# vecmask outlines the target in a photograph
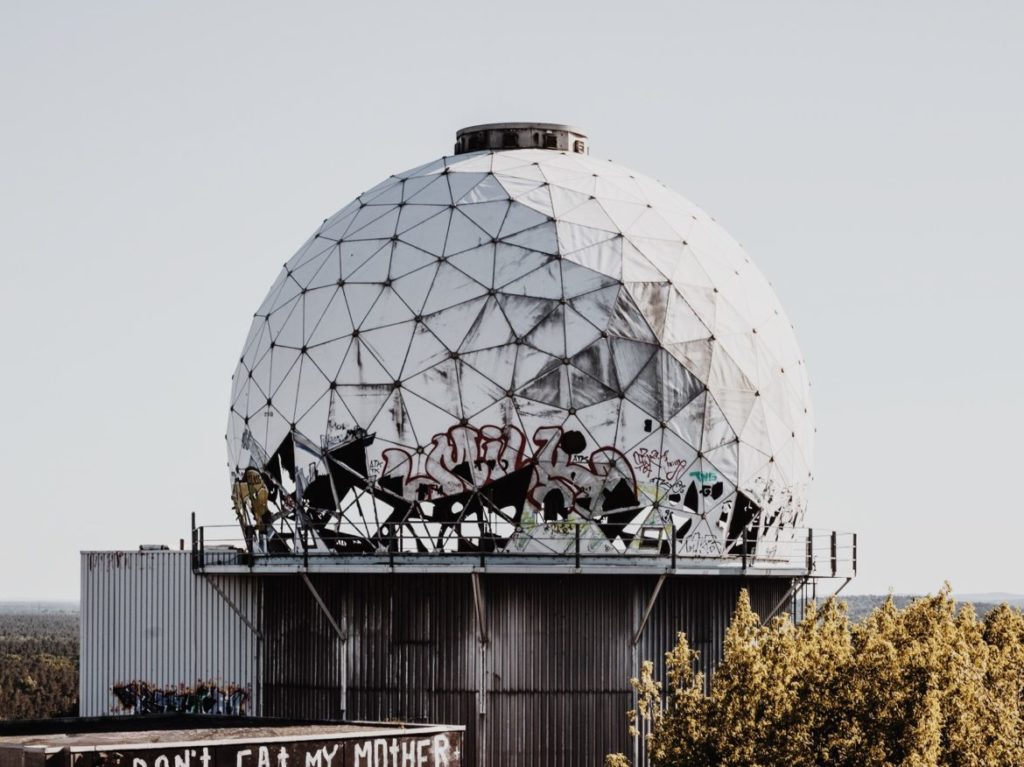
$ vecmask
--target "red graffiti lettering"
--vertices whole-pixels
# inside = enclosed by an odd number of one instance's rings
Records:
[[[482,487],[529,466],[533,475],[526,498],[533,507],[542,508],[545,496],[555,488],[562,493],[566,508],[570,510],[582,507],[580,501],[588,501],[590,511],[601,511],[603,499],[601,491],[614,487],[620,480],[625,482],[630,492],[635,494],[636,478],[631,464],[622,452],[612,447],[599,447],[585,454],[586,439],[582,434],[555,426],[540,427],[534,433],[532,441],[536,447],[532,460],[527,453],[527,443],[523,432],[512,426],[487,425],[480,427],[460,425],[433,436],[429,445],[422,450],[413,452],[405,448],[389,447],[382,452],[383,467],[380,479],[401,479],[403,497],[410,501],[435,499],[465,493]]]

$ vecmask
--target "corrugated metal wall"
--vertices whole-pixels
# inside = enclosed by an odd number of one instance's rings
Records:
[[[83,552],[81,560],[81,638],[80,715],[85,716],[132,713],[119,704],[111,686],[141,682],[154,691],[194,687],[198,682],[213,683],[224,689],[235,687],[249,688],[246,713],[259,714],[260,706],[257,673],[259,666],[259,641],[246,622],[257,628],[260,624],[261,580],[249,577],[212,575],[208,578],[192,574],[190,551],[142,551],[134,552]]]
[[[755,612],[766,616],[787,594],[789,579],[673,576],[666,579],[637,646],[632,641],[658,580],[657,576],[601,575],[480,575],[482,635],[471,574],[334,574],[309,577],[345,639],[340,638],[299,574],[261,577],[192,574],[189,552],[87,552],[82,557],[81,714],[126,713],[110,690],[112,685],[140,681],[157,690],[205,682],[252,688],[247,714],[300,718],[423,721],[466,725],[465,764],[481,767],[601,767],[605,754],[618,750],[637,758],[636,742],[627,735],[625,712],[635,704],[629,681],[646,658],[663,674],[663,656],[682,630],[707,664],[718,663],[725,631],[741,588],[748,587]]]
[[[542,763],[555,767],[570,765],[601,765],[607,751],[622,750],[625,736],[625,711],[633,705],[628,679],[634,674],[630,641],[638,623],[638,579],[631,576],[508,576],[484,578],[491,639],[486,726],[486,764],[519,767]]]
[[[676,644],[678,631],[685,632],[688,642],[709,668],[714,668],[721,661],[725,632],[742,588],[748,588],[752,609],[760,616],[767,617],[785,596],[791,584],[790,579],[772,578],[749,579],[726,577],[699,578],[682,576],[667,578],[657,600],[638,647],[641,660],[653,660],[659,677],[664,675],[664,653]],[[657,578],[646,579],[644,590],[649,596]],[[788,603],[779,611],[791,612]]]
[[[597,575],[480,575],[487,643],[479,643],[471,575],[320,575],[311,580],[349,640],[339,640],[299,575],[265,579],[265,644],[263,686],[266,715],[387,720],[398,719],[467,725],[466,764],[491,767],[599,767],[610,751],[636,752],[626,730],[625,711],[635,704],[629,682],[642,659],[653,659],[661,670],[663,656],[682,629],[707,661],[718,662],[724,633],[741,588],[749,588],[754,609],[766,616],[787,593],[788,579],[747,579],[728,577],[670,577],[665,582],[638,646],[631,644],[645,606],[657,582],[657,576]]]
[[[342,644],[299,575],[265,578],[265,648],[262,686],[266,715],[386,721],[392,719],[444,723],[475,722],[479,673],[472,588],[469,576],[330,575],[310,578],[349,640]],[[475,753],[476,743],[473,732],[467,732],[466,753]]]

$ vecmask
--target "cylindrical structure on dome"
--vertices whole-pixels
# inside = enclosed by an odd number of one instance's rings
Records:
[[[467,725],[465,765],[595,765],[608,750],[640,751],[626,735],[624,712],[635,701],[628,681],[645,657],[659,662],[679,631],[685,631],[709,667],[720,657],[723,633],[742,587],[762,615],[799,609],[808,577],[845,574],[852,568],[850,539],[803,528],[814,432],[806,371],[791,326],[770,285],[735,241],[702,210],[648,176],[591,156],[583,130],[552,123],[498,123],[459,130],[454,154],[387,178],[326,220],[286,264],[257,310],[233,378],[227,440],[236,525],[232,534],[210,526],[194,530],[193,566],[196,572],[262,575],[260,688],[263,712],[275,715],[448,721]]]

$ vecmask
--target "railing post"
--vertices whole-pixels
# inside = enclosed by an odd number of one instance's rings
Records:
[[[671,537],[670,541],[671,553],[671,569],[675,572],[677,565],[677,550],[676,527],[674,521],[671,524]]]
[[[857,573],[857,533],[853,533],[852,546],[852,556],[853,574],[856,575]]]
[[[812,574],[814,561],[813,552],[813,528],[809,528],[807,532],[806,557],[806,569],[808,574]]]
[[[835,577],[837,572],[837,560],[838,556],[837,547],[837,533],[834,529],[831,533],[831,571],[832,577]]]
[[[191,558],[193,572],[198,570],[197,546],[198,536],[196,525],[196,521],[195,512],[191,512]]]
[[[577,520],[575,524],[575,566],[578,570],[580,567],[580,520]]]

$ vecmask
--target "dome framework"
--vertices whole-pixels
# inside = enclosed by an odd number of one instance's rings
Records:
[[[791,326],[769,284],[735,241],[704,212],[654,179],[572,150],[510,149],[460,154],[390,177],[329,218],[286,264],[255,316],[233,380],[227,438],[235,509],[252,553],[378,554],[383,552],[528,554],[653,555],[715,559],[750,553],[771,556],[798,539],[811,475],[813,431],[808,381]]]

